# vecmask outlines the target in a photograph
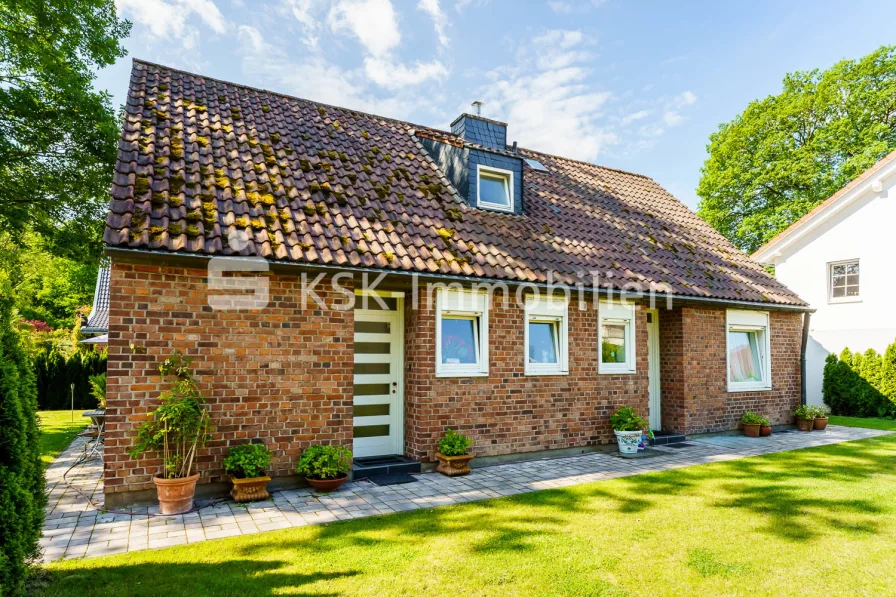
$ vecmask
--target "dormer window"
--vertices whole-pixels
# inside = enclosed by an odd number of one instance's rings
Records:
[[[477,206],[483,208],[510,212],[514,212],[513,171],[478,165],[477,166]]]

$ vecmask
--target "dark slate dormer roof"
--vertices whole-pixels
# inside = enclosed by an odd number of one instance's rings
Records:
[[[505,147],[497,151],[540,161],[550,172],[539,172],[524,166],[523,215],[490,212],[469,207],[439,170],[420,140],[427,137],[459,147],[470,145],[451,133],[199,76],[135,60],[104,238],[110,248],[211,255],[251,255],[282,262],[350,266],[517,281],[545,282],[550,270],[558,282],[576,283],[579,272],[612,272],[600,282],[621,288],[628,281],[653,282],[674,295],[796,305],[806,304],[651,179],[642,176],[524,149],[515,154]]]
[[[87,321],[86,325],[81,328],[81,333],[108,333],[108,327],[109,310],[110,300],[110,267],[99,267],[92,308]]]

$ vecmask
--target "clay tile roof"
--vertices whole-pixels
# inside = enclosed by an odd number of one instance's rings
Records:
[[[651,283],[674,295],[796,305],[806,304],[650,178],[521,148],[517,156],[538,159],[550,172],[538,172],[524,165],[523,216],[470,208],[439,170],[417,137],[428,137],[456,145],[470,145],[448,132],[238,85],[134,60],[104,239],[108,247],[213,255],[252,255],[277,261],[352,266],[519,281],[545,282],[550,271],[557,282],[576,283],[584,273],[601,271],[600,284],[623,288],[627,282]]]

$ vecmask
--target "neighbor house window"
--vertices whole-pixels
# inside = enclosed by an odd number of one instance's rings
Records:
[[[830,302],[846,302],[859,300],[860,296],[859,267],[859,260],[842,261],[829,264],[829,298]]]
[[[769,332],[769,318],[767,312],[728,310],[727,315],[727,355],[728,387],[729,391],[746,391],[771,389],[771,380]]]
[[[436,298],[436,372],[438,376],[479,376],[488,374],[488,297],[486,293],[439,289]]]
[[[635,306],[617,303],[600,303],[598,310],[599,317],[598,334],[599,360],[599,373],[633,373],[635,369]]]
[[[513,177],[513,171],[477,165],[477,203],[478,207],[512,212],[514,208]]]
[[[543,297],[528,297],[525,306],[525,374],[533,375],[566,374],[568,370],[567,362],[568,354],[568,300]]]

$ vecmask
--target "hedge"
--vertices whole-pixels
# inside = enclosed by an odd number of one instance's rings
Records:
[[[39,555],[39,540],[46,502],[44,476],[40,456],[35,377],[32,364],[25,349],[28,336],[17,328],[18,321],[14,313],[10,284],[5,274],[0,271],[0,595],[18,595],[23,593],[28,564]]]
[[[40,410],[63,410],[71,408],[72,402],[71,384],[75,383],[74,398],[74,409],[93,409],[97,407],[97,400],[92,396],[89,381],[90,376],[106,372],[106,353],[82,349],[74,352],[67,360],[59,350],[51,346],[47,346],[36,355],[35,363],[38,402]]]
[[[840,355],[831,354],[827,357],[824,368],[823,385],[823,401],[837,415],[867,417],[896,417],[896,342],[888,346],[883,356],[871,348],[862,353],[853,353],[847,348],[842,351]]]

